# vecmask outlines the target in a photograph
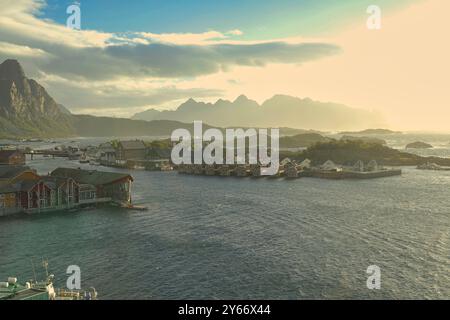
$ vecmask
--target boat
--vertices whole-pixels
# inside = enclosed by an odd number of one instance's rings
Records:
[[[97,300],[98,293],[92,286],[88,291],[82,290],[55,289],[53,285],[54,275],[52,274],[49,275],[47,270],[48,262],[43,260],[43,265],[45,268],[47,276],[45,281],[30,280],[21,285],[16,277],[8,277],[6,282],[0,282],[0,300]]]
[[[84,163],[89,163],[89,159],[87,158],[85,154],[83,154],[80,158],[79,163],[86,164]]]

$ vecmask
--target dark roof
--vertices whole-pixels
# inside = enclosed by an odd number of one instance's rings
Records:
[[[42,181],[40,180],[25,180],[27,181],[23,181],[19,184],[20,186],[20,191],[30,191],[35,186]]]
[[[98,150],[102,152],[115,152],[115,150],[113,146],[110,142],[105,142],[107,143],[103,143],[99,145]]]
[[[101,185],[109,184],[122,179],[128,178],[132,180],[133,178],[128,174],[112,172],[106,172],[94,170],[87,170],[67,168],[56,168],[51,174],[51,176],[56,177],[73,178],[76,182],[84,184]]]
[[[13,183],[9,183],[6,181],[0,182],[0,193],[9,193],[23,191],[29,191],[36,185],[42,181],[43,180],[26,180],[22,181]]]
[[[0,194],[17,192],[21,190],[21,184],[19,183],[12,184],[5,182],[0,182]]]
[[[124,149],[131,150],[136,150],[145,149],[146,147],[143,141],[139,140],[133,140],[131,141],[121,141],[119,142],[119,146]]]
[[[20,152],[21,154],[21,151],[13,149],[9,149],[11,150],[0,150],[0,161],[5,160],[12,156],[16,153]]]
[[[30,167],[26,166],[3,165],[2,165],[0,165],[0,179],[11,179],[24,172],[31,171],[33,171]]]
[[[44,176],[43,178],[42,176],[40,181],[42,181],[47,184],[53,187],[59,187],[63,185],[67,182],[69,178],[64,177],[52,176]]]
[[[69,178],[57,177],[48,176],[44,176],[39,179],[35,180],[26,180],[13,183],[9,183],[8,181],[0,181],[0,194],[16,192],[21,191],[29,191],[38,184],[42,182],[46,185],[52,189],[60,187],[66,183]]]

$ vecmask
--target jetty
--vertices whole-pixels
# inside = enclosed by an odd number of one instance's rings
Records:
[[[30,150],[28,151],[27,151],[22,152],[26,155],[30,155],[32,160],[35,156],[53,157],[54,158],[56,157],[69,158],[70,154],[70,152],[66,150]]]

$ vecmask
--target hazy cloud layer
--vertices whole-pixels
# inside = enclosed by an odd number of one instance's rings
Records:
[[[0,59],[16,58],[20,60],[29,76],[40,79],[43,74],[56,76],[67,81],[62,81],[58,84],[54,81],[48,83],[50,91],[57,92],[63,103],[72,108],[86,106],[88,96],[96,106],[110,106],[112,101],[123,102],[123,106],[150,105],[182,98],[212,96],[217,95],[220,90],[194,88],[190,90],[177,90],[175,82],[181,80],[186,81],[195,77],[227,71],[236,66],[261,67],[271,63],[298,64],[335,54],[340,50],[337,46],[327,43],[291,43],[272,41],[246,43],[229,39],[243,34],[237,29],[223,33],[212,31],[199,34],[158,34],[149,33],[115,34],[93,31],[75,31],[50,21],[37,18],[39,10],[46,4],[41,0],[3,0],[0,15]],[[109,88],[106,84],[104,90],[91,90],[84,88],[84,99],[70,100],[73,95],[74,86],[67,82],[94,81],[98,82],[119,79],[123,81],[137,81],[150,78],[160,79],[163,83],[158,86],[153,85],[148,88],[149,93],[141,94],[124,89],[111,92],[111,99],[102,94]]]

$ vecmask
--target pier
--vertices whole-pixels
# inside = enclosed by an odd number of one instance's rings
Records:
[[[68,158],[70,154],[68,151],[62,150],[33,150],[29,151],[24,151],[23,153],[26,155],[30,155],[31,157],[31,159],[33,159],[35,155],[39,155],[49,157],[53,157],[53,158],[57,157]]]

